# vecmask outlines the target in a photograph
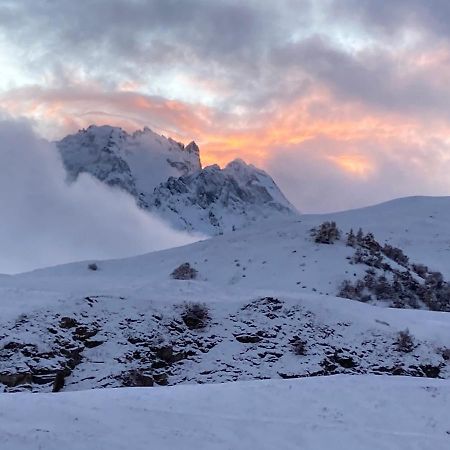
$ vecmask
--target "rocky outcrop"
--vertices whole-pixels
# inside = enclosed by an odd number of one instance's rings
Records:
[[[284,196],[270,176],[263,171],[240,160],[235,160],[222,169],[217,165],[209,166],[192,174],[176,178],[171,178],[157,187],[149,200],[149,209],[155,211],[168,220],[178,228],[193,231],[200,231],[207,234],[217,234],[242,228],[261,220],[296,216],[297,212]]]
[[[339,374],[382,374],[450,378],[450,366],[447,351],[433,342],[427,342],[412,336],[414,344],[410,351],[399,351],[398,340],[402,332],[385,323],[373,323],[373,328],[362,328],[351,322],[335,322],[332,317],[325,319],[296,303],[288,303],[273,297],[260,298],[241,305],[230,303],[226,309],[217,310],[212,303],[206,308],[201,304],[166,305],[138,311],[127,309],[117,315],[118,308],[126,299],[99,298],[89,306],[62,318],[48,313],[31,316],[17,325],[3,326],[5,334],[0,343],[0,389],[8,391],[59,391],[107,387],[169,385],[184,383],[205,383],[268,378],[290,378]],[[94,348],[89,344],[93,338],[102,343]],[[194,324],[187,317],[187,313],[201,321]]]

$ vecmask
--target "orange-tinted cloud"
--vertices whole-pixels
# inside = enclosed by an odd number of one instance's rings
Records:
[[[14,115],[22,115],[33,119],[44,134],[52,138],[57,138],[93,123],[120,126],[129,131],[148,126],[155,131],[186,143],[194,138],[201,147],[203,165],[218,163],[222,166],[231,160],[238,157],[269,170],[300,210],[317,211],[357,206],[401,195],[428,193],[445,193],[450,187],[442,177],[442,170],[449,164],[448,147],[450,128],[444,121],[425,122],[419,117],[377,111],[355,102],[340,104],[330,91],[322,87],[311,90],[308,96],[287,100],[271,110],[256,112],[248,115],[225,113],[211,107],[145,95],[131,91],[106,92],[95,86],[73,86],[69,89],[47,89],[31,87],[11,91],[0,97],[0,106]],[[322,184],[334,193],[325,196],[317,186]],[[340,194],[336,197],[332,184]]]

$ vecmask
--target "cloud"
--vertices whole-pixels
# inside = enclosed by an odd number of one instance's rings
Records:
[[[450,93],[446,80],[450,73],[448,49],[441,49],[440,54],[433,55],[428,51],[425,57],[421,52],[409,50],[400,50],[392,52],[381,46],[374,46],[369,49],[350,52],[336,46],[325,36],[314,36],[307,39],[287,44],[272,51],[273,62],[284,69],[308,77],[332,92],[338,102],[358,102],[371,108],[405,115],[422,116],[432,114],[438,116],[449,111]]]
[[[450,170],[450,160],[445,142],[434,141],[412,144],[399,139],[356,139],[348,141],[321,136],[306,141],[299,145],[288,148],[279,148],[266,163],[266,167],[290,200],[304,213],[318,213],[345,210],[382,202],[395,198],[416,195],[447,195],[450,191],[450,182],[447,175]]]
[[[64,64],[81,64],[84,71],[93,74],[113,68],[110,75],[125,74],[131,70],[135,75],[140,71],[145,78],[149,73],[142,73],[142,68],[167,69],[167,63],[189,70],[191,65],[196,65],[208,60],[210,73],[220,69],[213,64],[236,64],[250,68],[263,47],[274,35],[278,21],[274,19],[279,15],[276,8],[266,7],[258,1],[243,2],[236,0],[209,1],[204,0],[98,0],[94,2],[87,0],[76,1],[66,0],[38,2],[31,0],[4,1],[0,7],[0,23],[6,35],[26,53],[28,64],[38,70],[40,65],[43,70],[57,67],[60,56],[64,54]]]
[[[14,273],[40,267],[78,260],[123,257],[190,243],[199,238],[172,230],[167,224],[136,207],[133,199],[123,192],[107,187],[88,175],[80,176],[77,182],[67,186],[65,179],[66,175],[55,147],[35,135],[27,122],[4,119],[0,121],[0,209],[1,213],[0,228],[0,273]]]
[[[390,36],[397,36],[405,31],[405,29],[414,30],[441,37],[445,36],[447,39],[450,35],[448,24],[450,18],[450,4],[445,0],[368,0],[334,0],[333,6],[330,11],[335,19],[341,20],[346,18],[372,30]]]
[[[182,137],[188,139],[196,135],[206,122],[210,121],[213,111],[209,108],[198,105],[189,105],[181,101],[169,100],[165,98],[126,91],[107,91],[98,86],[86,84],[71,84],[61,88],[46,88],[39,86],[28,86],[11,90],[0,96],[0,107],[17,117],[25,116],[33,120],[36,128],[51,139],[61,138],[77,129],[84,128],[93,123],[123,126],[128,129],[134,129],[148,126],[158,132],[168,134],[175,138]]]
[[[343,0],[284,0],[277,2],[226,0],[78,0],[3,0],[0,4],[0,62],[3,69],[0,75],[0,105],[15,116],[25,116],[34,120],[34,128],[53,140],[92,123],[117,125],[132,130],[146,126],[184,142],[194,139],[201,145],[203,163],[224,163],[237,156],[267,168],[273,167],[281,184],[292,190],[291,196],[303,199],[298,208],[334,209],[328,196],[306,196],[293,190],[295,170],[282,162],[288,159],[294,168],[308,166],[317,177],[317,183],[307,174],[308,186],[298,185],[305,193],[313,185],[321,186],[330,179],[344,191],[333,199],[340,205],[358,205],[408,193],[449,193],[444,174],[441,169],[449,152],[449,127],[446,119],[450,111],[450,49],[449,32],[450,4],[445,0]],[[403,167],[408,167],[416,176],[416,183],[411,183]],[[436,173],[445,178],[440,184],[436,179]],[[405,159],[403,166],[397,159],[397,154]],[[356,198],[355,185],[361,197]],[[398,178],[391,171],[398,170]]]

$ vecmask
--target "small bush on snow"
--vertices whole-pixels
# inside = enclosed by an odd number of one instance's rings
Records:
[[[181,317],[184,322],[189,329],[193,330],[198,329],[202,329],[206,327],[210,317],[209,309],[206,304],[202,303],[194,302],[185,303],[183,307],[183,311]]]
[[[174,279],[179,280],[189,280],[194,279],[198,276],[198,271],[194,268],[187,262],[182,264],[178,267],[171,273],[171,277]]]
[[[405,330],[401,331],[400,331],[397,336],[396,345],[397,349],[399,352],[408,353],[413,351],[414,347],[414,340],[408,329]]]

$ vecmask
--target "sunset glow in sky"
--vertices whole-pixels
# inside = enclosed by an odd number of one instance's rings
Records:
[[[446,0],[247,0],[1,0],[0,5],[0,109],[12,117],[28,117],[42,136],[53,140],[93,123],[117,125],[131,131],[145,126],[186,143],[194,138],[202,150],[203,164],[226,163],[237,156],[267,169],[298,209],[314,212],[356,207],[407,195],[450,195],[450,3]]]

